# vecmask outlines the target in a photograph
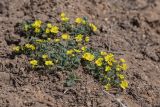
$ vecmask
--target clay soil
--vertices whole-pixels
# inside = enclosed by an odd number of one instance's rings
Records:
[[[127,107],[160,107],[160,0],[0,0],[0,107],[121,107],[123,103]],[[90,45],[100,50],[112,51],[118,57],[126,58],[129,68],[126,72],[127,78],[129,82],[129,87],[126,91],[116,94],[114,98],[109,94],[104,92],[102,86],[92,78],[92,76],[86,73],[80,68],[75,71],[81,80],[77,84],[72,87],[68,87],[64,86],[66,76],[65,72],[48,72],[41,74],[36,71],[27,69],[28,64],[27,57],[23,55],[12,57],[11,46],[19,43],[24,40],[15,33],[15,25],[20,22],[30,19],[40,19],[44,21],[49,21],[54,22],[62,11],[66,13],[72,19],[76,17],[86,16],[90,21],[95,23],[98,26],[99,30],[96,35],[92,37]],[[118,103],[119,99],[122,104]]]

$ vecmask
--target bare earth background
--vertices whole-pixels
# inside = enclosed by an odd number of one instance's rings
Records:
[[[117,56],[125,58],[129,67],[126,73],[130,85],[126,92],[120,94],[115,97],[119,98],[128,107],[160,107],[160,0],[0,0],[0,107],[120,107],[120,105],[111,97],[102,91],[102,86],[96,82],[95,83],[93,77],[85,73],[81,68],[75,71],[77,75],[81,78],[81,81],[74,86],[70,88],[62,86],[66,78],[65,73],[61,72],[54,73],[54,75],[48,73],[41,75],[34,71],[27,70],[27,58],[23,55],[12,58],[10,57],[12,45],[24,40],[14,33],[14,26],[19,22],[29,19],[34,19],[38,18],[44,21],[48,20],[52,22],[58,18],[59,13],[63,11],[68,14],[71,18],[87,16],[89,20],[97,25],[99,29],[97,35],[92,37],[91,45],[100,50],[109,50],[115,52]]]

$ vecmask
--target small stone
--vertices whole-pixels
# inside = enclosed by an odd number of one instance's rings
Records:
[[[145,15],[147,22],[152,22],[160,20],[159,19],[159,15],[153,12],[147,12]]]
[[[88,101],[87,104],[88,107],[91,107],[91,101]]]
[[[107,22],[108,22],[108,18],[103,19]]]
[[[108,28],[106,26],[102,25],[100,29],[101,32],[107,32]]]

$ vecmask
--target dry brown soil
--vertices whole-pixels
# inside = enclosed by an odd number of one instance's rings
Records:
[[[160,107],[160,0],[0,0],[0,107],[121,107],[120,103],[115,100],[120,99],[122,103],[128,107]],[[125,91],[114,96],[117,98],[113,98],[109,95],[103,92],[102,86],[95,81],[90,75],[86,73],[80,68],[74,72],[82,79],[74,87],[65,87],[63,84],[66,78],[65,72],[46,73],[42,74],[27,69],[27,64],[28,64],[26,56],[22,55],[14,57],[11,56],[11,48],[13,44],[16,44],[23,40],[15,32],[14,26],[19,22],[30,19],[34,19],[38,18],[44,21],[50,20],[48,21],[54,22],[62,10],[69,15],[72,19],[76,17],[87,16],[90,21],[95,23],[98,26],[99,30],[96,35],[92,37],[90,46],[91,45],[100,50],[113,51],[116,55],[116,56],[125,58],[129,67],[126,73],[129,84],[129,88]]]

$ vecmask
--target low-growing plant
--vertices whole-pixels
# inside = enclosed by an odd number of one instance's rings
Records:
[[[67,79],[66,80],[65,85],[69,87],[75,85],[78,80],[79,82],[79,78],[73,73],[70,73]]]
[[[116,60],[113,54],[104,52],[105,51],[96,50],[93,48],[87,47],[87,45],[90,41],[90,36],[94,35],[97,30],[97,27],[92,23],[88,22],[87,18],[76,18],[74,22],[71,22],[69,18],[63,13],[62,12],[60,16],[61,22],[59,23],[55,23],[55,25],[54,25],[49,22],[45,23],[40,20],[30,21],[26,21],[22,23],[17,27],[17,31],[21,36],[25,37],[27,42],[25,44],[18,46],[13,47],[13,52],[17,54],[23,54],[27,55],[30,61],[29,61],[32,68],[41,68],[57,70],[63,70],[72,71],[80,66],[82,66],[87,72],[91,74],[98,80],[103,84],[106,90],[110,90],[111,88],[112,87],[125,89],[128,87],[128,83],[125,79],[125,77],[123,73],[127,68],[127,66],[124,59],[120,59]],[[70,86],[76,83],[75,79],[76,80],[75,76],[71,75],[70,75],[66,81],[67,85]]]

